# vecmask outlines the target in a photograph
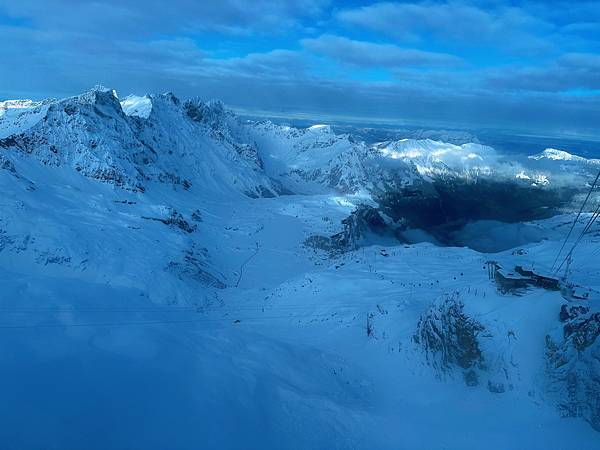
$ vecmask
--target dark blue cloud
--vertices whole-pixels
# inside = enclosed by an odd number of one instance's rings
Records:
[[[294,113],[304,111],[312,114],[354,116],[391,120],[441,122],[459,125],[495,126],[592,132],[600,117],[599,59],[600,49],[600,2],[475,1],[341,2],[326,0],[222,0],[218,1],[172,0],[87,1],[83,0],[0,0],[0,55],[0,97],[37,97],[70,95],[101,82],[123,93],[172,90],[183,96],[219,97],[234,107]]]
[[[255,0],[251,3],[241,0],[200,1],[196,0],[174,0],[167,2],[160,0],[105,0],[101,1],[77,0],[1,0],[0,5],[7,15],[16,18],[26,18],[39,27],[86,32],[93,31],[106,33],[110,35],[149,35],[165,33],[180,33],[207,30],[246,34],[257,31],[265,31],[292,26],[304,19],[318,17],[330,0]]]
[[[403,48],[390,44],[383,44],[353,40],[344,37],[327,34],[316,38],[303,39],[301,42],[304,48],[310,51],[333,58],[335,60],[358,66],[379,67],[428,66],[449,66],[456,65],[462,62],[460,58],[449,54],[412,49]]]
[[[535,50],[545,49],[552,45],[543,35],[554,30],[555,26],[540,18],[530,14],[524,9],[512,6],[498,5],[484,7],[464,2],[451,1],[442,3],[428,2],[383,2],[357,8],[340,11],[337,15],[342,22],[365,27],[377,32],[386,34],[402,40],[425,40],[431,38],[458,41],[470,46],[492,44],[500,48],[514,51]]]
[[[577,91],[600,91],[600,55],[594,54],[569,53],[561,56],[554,62],[542,67],[511,67],[496,71],[485,78],[486,84],[491,87],[511,91],[560,92]]]

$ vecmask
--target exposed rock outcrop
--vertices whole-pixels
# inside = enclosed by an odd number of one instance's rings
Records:
[[[370,234],[382,235],[387,232],[387,226],[385,221],[376,209],[367,205],[359,205],[346,219],[342,220],[343,230],[340,232],[329,237],[325,236],[312,236],[306,240],[305,245],[327,251],[334,255],[358,249],[362,241]]]
[[[158,221],[166,225],[174,227],[179,229],[187,233],[193,233],[198,227],[194,224],[190,224],[183,216],[183,215],[174,209],[170,209],[169,214],[165,217],[154,217],[142,216],[143,219],[150,220]]]
[[[193,244],[192,247],[184,252],[182,260],[169,262],[166,268],[167,271],[173,274],[183,281],[193,281],[204,287],[211,287],[219,289],[223,289],[228,286],[216,276],[211,273],[210,268],[207,262],[208,258],[208,251],[204,248],[198,249]]]
[[[485,328],[482,324],[467,315],[464,310],[464,305],[456,293],[447,296],[435,302],[420,319],[413,339],[425,352],[427,361],[436,371],[440,377],[451,374],[456,370],[461,372],[467,385],[474,386],[480,382],[478,372],[486,369],[486,362],[480,346],[479,337]]]
[[[548,393],[556,404],[562,415],[569,417],[581,417],[588,421],[594,429],[600,431],[600,338],[600,312],[591,312],[587,305],[562,305],[559,318],[563,324],[546,337],[546,369],[548,377]]]

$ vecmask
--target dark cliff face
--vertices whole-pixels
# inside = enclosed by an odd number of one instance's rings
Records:
[[[532,186],[510,180],[479,178],[467,180],[456,177],[441,177],[431,181],[419,180],[408,186],[392,188],[373,196],[377,202],[377,207],[361,205],[341,222],[342,231],[330,237],[313,236],[306,242],[310,246],[329,251],[334,254],[355,250],[362,246],[377,242],[383,245],[389,245],[390,241],[409,243],[428,241],[437,245],[466,246],[482,252],[494,252],[506,250],[530,242],[538,242],[544,238],[535,228],[522,223],[549,218],[571,208],[572,197],[583,191],[572,188],[552,188]],[[490,233],[490,227],[504,227],[505,237],[491,243],[481,242],[481,236]],[[369,241],[363,238],[368,235],[373,236]],[[425,232],[414,234],[415,229]],[[415,235],[421,239],[415,242]]]
[[[390,235],[390,229],[383,218],[376,209],[367,205],[360,205],[357,209],[350,214],[346,219],[342,220],[342,231],[329,237],[325,236],[311,236],[304,242],[307,246],[318,249],[327,251],[333,256],[346,252],[358,249],[370,235],[381,236]]]
[[[511,233],[519,235],[519,239],[511,238],[488,247],[472,240],[473,226],[485,234],[489,224],[515,224],[548,218],[568,209],[574,196],[581,191],[574,188],[542,188],[504,179],[477,178],[468,180],[455,177],[440,177],[432,181],[419,180],[408,186],[393,188],[373,195],[378,204],[376,208],[361,206],[342,222],[342,231],[330,237],[313,237],[308,243],[315,247],[330,250],[335,249],[336,253],[355,250],[367,242],[362,238],[369,232],[383,244],[393,237],[399,242],[414,243],[411,239],[411,230],[422,230],[436,245],[466,246],[485,252],[501,251],[528,242],[536,242],[542,239],[534,230],[521,229],[517,234],[513,226]]]
[[[517,223],[548,218],[557,214],[566,207],[578,190],[571,188],[545,188],[533,186],[511,180],[483,178],[463,179],[456,177],[440,177],[430,182],[422,181],[406,188],[394,191],[388,191],[377,196],[380,211],[392,219],[400,232],[407,229],[421,229],[431,235],[439,244],[460,245],[455,238],[455,233],[469,223],[485,220],[507,223]]]
[[[560,207],[565,205],[574,194],[576,190],[550,189],[529,186],[510,180],[497,180],[481,178],[470,180],[455,178],[439,178],[430,183],[424,182],[403,190],[386,192],[376,198],[382,211],[395,220],[405,220],[410,226],[427,229],[452,225],[463,224],[470,221],[483,220],[495,220],[512,223],[547,218],[555,215]]]

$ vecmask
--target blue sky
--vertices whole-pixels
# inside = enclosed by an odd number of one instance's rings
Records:
[[[375,2],[312,0],[199,0],[88,1],[82,0],[0,0],[0,56],[0,98],[70,96],[99,83],[116,89],[121,94],[172,91],[183,97],[220,98],[232,107],[286,114],[306,113],[318,116],[358,117],[412,124],[439,124],[470,128],[483,127],[511,128],[552,134],[571,133],[600,135],[600,35],[600,2],[469,1]]]

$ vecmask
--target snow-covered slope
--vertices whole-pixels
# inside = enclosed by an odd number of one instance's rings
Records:
[[[51,101],[40,102],[36,102],[29,100],[11,100],[0,102],[0,139],[12,134],[22,132],[30,128],[39,122],[47,110],[46,105]]]
[[[445,232],[471,248],[434,245],[426,230],[401,230],[426,237],[418,244],[401,243],[394,232],[402,228],[377,203],[384,193],[416,198],[415,214],[426,214],[419,195],[448,178],[465,180],[458,194],[476,195],[478,180],[516,180],[523,189],[545,190],[566,173],[560,160],[507,161],[490,148],[477,144],[454,145],[428,140],[407,140],[369,145],[320,125],[304,129],[241,121],[219,102],[181,101],[171,94],[118,98],[108,89],[95,89],[74,98],[42,102],[4,103],[0,126],[0,324],[3,381],[0,441],[7,448],[138,448],[142,449],[253,448],[529,448],[594,449],[598,441],[600,388],[598,382],[600,269],[595,262],[600,251],[598,224],[583,236],[569,263],[571,288],[588,293],[588,299],[567,303],[559,291],[530,286],[510,295],[489,273],[494,263],[509,269],[518,265],[549,273],[574,217],[571,213],[525,224],[483,219]],[[595,164],[571,159],[587,181]],[[567,246],[568,250],[591,216],[584,212]],[[314,242],[343,242],[335,252],[306,244]],[[548,185],[536,186],[539,173],[547,176]],[[505,198],[514,186],[498,194]],[[523,205],[506,204],[506,211]]]
[[[141,96],[130,95],[120,100],[121,107],[124,113],[128,116],[132,116],[139,117],[145,119],[149,117],[152,110],[152,100],[149,95]]]

